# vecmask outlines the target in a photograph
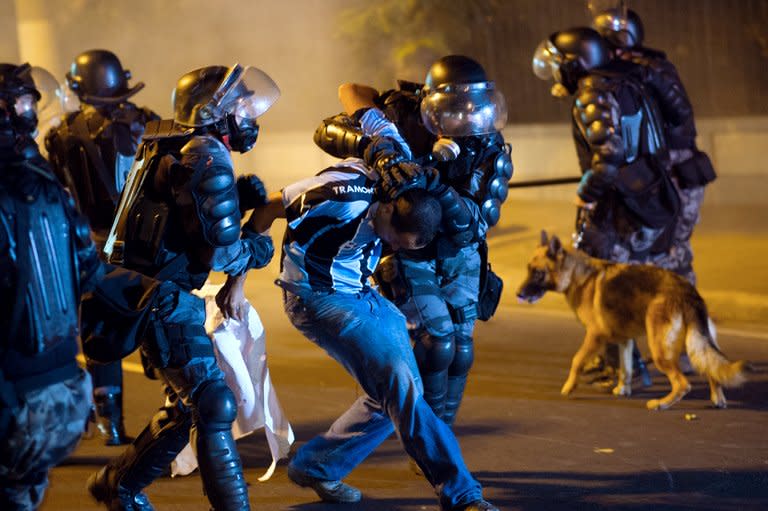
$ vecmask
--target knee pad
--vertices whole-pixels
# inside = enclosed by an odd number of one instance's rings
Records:
[[[468,374],[473,364],[474,358],[473,339],[470,337],[455,335],[456,341],[455,354],[449,369],[449,376],[462,376]]]
[[[453,335],[443,336],[434,336],[425,332],[421,332],[416,338],[414,348],[414,352],[419,368],[422,373],[431,373],[444,371],[450,366],[454,358],[455,352],[455,341]]]
[[[237,403],[233,393],[223,380],[215,380],[206,383],[197,391],[193,400],[195,421],[198,428],[203,431],[228,431],[237,415]]]

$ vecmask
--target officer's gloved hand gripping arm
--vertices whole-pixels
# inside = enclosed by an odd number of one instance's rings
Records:
[[[425,169],[409,160],[412,156],[410,148],[394,126],[375,105],[375,99],[379,96],[378,91],[366,85],[348,83],[339,86],[339,98],[346,112],[358,118],[364,135],[371,138],[364,151],[364,160],[378,172],[381,180],[380,185],[387,198],[391,200],[404,191],[411,188],[425,188],[439,200],[443,211],[443,229],[458,245],[463,246],[474,240],[477,229],[477,223],[470,207],[471,201],[465,200],[453,187],[440,182],[437,172],[433,169]]]

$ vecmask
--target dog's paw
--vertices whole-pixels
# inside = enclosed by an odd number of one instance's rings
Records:
[[[618,385],[613,388],[612,392],[614,396],[621,397],[627,397],[631,396],[632,392],[631,386],[623,385]]]
[[[565,383],[562,388],[560,392],[562,396],[567,397],[571,395],[575,387],[576,386],[571,384]]]
[[[726,409],[727,407],[727,401],[724,399],[720,400],[714,401],[712,403],[714,408],[721,409]]]
[[[646,406],[648,410],[653,410],[655,411],[663,409],[662,407],[661,400],[657,399],[654,399],[647,401]]]

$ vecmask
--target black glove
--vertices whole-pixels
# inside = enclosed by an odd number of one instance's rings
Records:
[[[391,201],[408,189],[419,188],[426,188],[427,180],[427,174],[421,166],[406,158],[403,148],[394,140],[387,137],[374,137],[366,149],[364,156],[365,162],[378,172],[380,178],[377,184],[382,200]]]
[[[249,174],[238,177],[236,185],[239,198],[239,204],[241,213],[263,205],[267,203],[267,192],[263,182],[255,174]]]

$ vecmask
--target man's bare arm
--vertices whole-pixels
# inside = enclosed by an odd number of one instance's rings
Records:
[[[282,199],[282,192],[274,192],[268,195],[268,199],[265,205],[257,207],[253,209],[246,224],[248,228],[260,233],[267,231],[271,226],[275,219],[280,218],[285,218],[286,214]]]
[[[378,91],[370,86],[352,83],[346,83],[339,86],[338,92],[339,98],[346,113],[351,115],[360,109],[374,107],[375,105],[374,101],[379,95]]]

